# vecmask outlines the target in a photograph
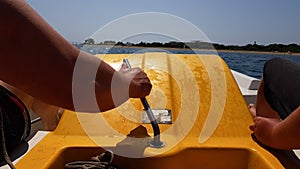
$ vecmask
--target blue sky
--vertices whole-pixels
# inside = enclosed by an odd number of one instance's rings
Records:
[[[29,0],[26,1],[53,27],[70,42],[82,42],[88,37],[94,34],[98,29],[119,18],[132,14],[146,12],[158,12],[167,13],[186,20],[197,27],[207,36],[210,41],[218,43],[239,45],[243,45],[251,43],[255,41],[259,44],[283,43],[284,44],[295,43],[300,44],[300,0],[294,0],[233,0],[154,0],[148,1],[138,0],[134,1],[116,0],[105,1],[97,0]],[[116,34],[130,26],[118,27]],[[148,20],[141,20],[140,24],[147,24]],[[191,34],[191,32],[186,32],[186,34]],[[160,38],[153,39],[159,41]],[[166,23],[157,23],[162,25]],[[191,38],[189,40],[198,40]]]

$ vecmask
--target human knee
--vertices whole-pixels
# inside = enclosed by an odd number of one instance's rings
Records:
[[[274,69],[275,68],[279,66],[277,65],[283,64],[281,63],[286,61],[287,60],[278,57],[276,58],[274,58],[269,60],[265,62],[264,67],[264,72],[268,72],[270,69]]]

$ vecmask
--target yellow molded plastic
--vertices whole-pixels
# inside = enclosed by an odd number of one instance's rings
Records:
[[[226,63],[218,55],[178,54],[156,53],[147,53],[143,54],[115,54],[99,55],[100,58],[113,65],[122,62],[122,58],[128,58],[133,67],[137,66],[146,71],[153,85],[151,93],[147,98],[151,108],[172,109],[173,124],[159,124],[161,131],[161,140],[165,142],[165,147],[158,149],[146,146],[145,142],[154,135],[150,124],[141,124],[142,105],[139,99],[131,99],[119,107],[106,112],[93,114],[85,113],[77,113],[70,111],[65,111],[56,130],[50,133],[43,139],[17,163],[17,169],[40,168],[63,168],[65,163],[76,160],[88,160],[91,156],[102,153],[105,149],[112,149],[116,155],[114,163],[123,168],[164,169],[168,168],[177,169],[220,168],[277,168],[283,168],[279,161],[271,154],[251,139],[251,132],[248,128],[252,121],[249,111],[241,93]],[[139,138],[146,137],[146,139]]]

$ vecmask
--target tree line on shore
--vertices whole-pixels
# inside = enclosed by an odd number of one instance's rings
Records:
[[[218,50],[236,50],[249,51],[253,51],[270,52],[278,52],[295,53],[300,53],[300,45],[296,44],[286,44],[288,45],[282,44],[272,44],[266,45],[248,44],[243,46],[231,45],[226,46],[224,45],[218,44],[214,44],[215,48]]]
[[[290,44],[275,44],[277,43],[266,45],[260,45],[255,42],[253,44],[241,45],[243,46],[235,45],[227,45],[215,43],[197,41],[187,42],[180,42],[172,41],[164,43],[160,42],[146,42],[132,43],[128,42],[124,43],[125,42],[106,41],[98,43],[95,43],[93,39],[89,38],[90,39],[85,40],[85,42],[79,45],[108,45],[128,47],[155,47],[172,48],[193,49],[206,49],[227,50],[232,50],[249,51],[270,52],[277,52],[296,53],[300,53],[300,45],[294,43]]]

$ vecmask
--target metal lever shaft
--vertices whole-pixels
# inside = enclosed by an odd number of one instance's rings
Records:
[[[154,134],[154,138],[152,142],[151,141],[150,146],[156,148],[160,148],[164,146],[164,144],[161,140],[160,142],[160,130],[157,122],[149,105],[146,99],[147,98],[140,98],[141,102],[142,102],[143,106],[147,113],[147,115],[151,123],[153,130]],[[129,67],[127,68],[131,68],[131,66],[128,60],[129,59],[123,59],[123,62]]]

